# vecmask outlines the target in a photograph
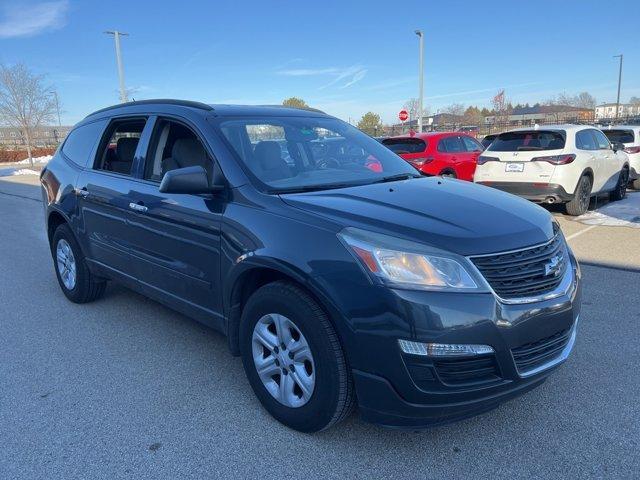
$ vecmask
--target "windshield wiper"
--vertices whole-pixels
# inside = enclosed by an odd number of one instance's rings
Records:
[[[353,187],[359,185],[352,183],[332,183],[330,184],[325,184],[309,185],[297,187],[278,189],[273,189],[268,193],[276,194],[280,194],[299,193],[316,191],[334,189]]]
[[[371,183],[383,183],[396,181],[405,180],[412,178],[421,178],[422,175],[415,173],[403,173],[384,177]]]

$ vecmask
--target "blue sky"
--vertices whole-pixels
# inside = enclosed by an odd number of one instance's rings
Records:
[[[8,64],[23,62],[35,71],[47,75],[47,81],[57,87],[63,106],[63,123],[74,123],[93,110],[119,102],[113,38],[101,32],[114,29],[131,33],[122,42],[126,82],[136,99],[173,97],[217,103],[275,104],[290,96],[302,97],[311,105],[342,118],[356,120],[369,109],[380,114],[385,122],[393,121],[406,99],[417,96],[418,42],[413,32],[417,27],[425,31],[425,102],[432,113],[451,103],[486,105],[501,87],[512,102],[538,102],[560,93],[591,92],[599,102],[615,101],[618,63],[612,56],[623,52],[625,59],[621,100],[640,95],[640,54],[638,32],[640,1],[563,0],[526,2],[510,1],[412,1],[394,2],[325,0],[316,2],[252,0],[238,2],[186,1],[30,1],[0,0],[0,61]]]

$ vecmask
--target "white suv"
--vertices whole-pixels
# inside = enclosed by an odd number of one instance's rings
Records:
[[[624,198],[629,177],[629,161],[621,144],[612,145],[602,131],[592,127],[577,125],[554,125],[508,131],[499,135],[478,159],[474,182],[500,189],[540,203],[565,203],[567,214],[580,215],[586,212],[591,196],[610,191],[611,200],[618,200]]]
[[[633,189],[640,190],[640,125],[617,125],[608,127],[602,131],[612,143],[620,143],[624,144],[624,152],[628,155],[630,168],[630,174],[629,178],[633,185]]]

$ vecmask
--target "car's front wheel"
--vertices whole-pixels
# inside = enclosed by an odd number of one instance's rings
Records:
[[[290,282],[278,281],[262,286],[250,297],[243,311],[240,329],[242,359],[247,377],[257,397],[268,412],[280,422],[298,431],[313,432],[325,429],[348,416],[352,410],[355,402],[354,386],[348,366],[337,335],[326,314],[313,298],[304,290]]]
[[[620,172],[618,182],[615,189],[611,193],[609,198],[613,201],[623,200],[626,196],[626,192],[629,179],[629,170],[625,168]]]
[[[576,188],[574,196],[572,200],[565,204],[567,214],[573,216],[578,216],[584,214],[588,209],[590,200],[592,185],[591,180],[588,176],[584,175],[580,179]]]
[[[75,303],[86,303],[97,299],[104,293],[106,285],[104,280],[96,278],[87,267],[84,256],[71,230],[66,224],[62,224],[56,230],[52,240],[51,247],[57,279],[63,292],[68,299]]]

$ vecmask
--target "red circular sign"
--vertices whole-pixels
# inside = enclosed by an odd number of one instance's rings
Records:
[[[409,118],[409,115],[407,111],[403,109],[399,112],[398,116],[399,120],[404,122],[405,121]]]

